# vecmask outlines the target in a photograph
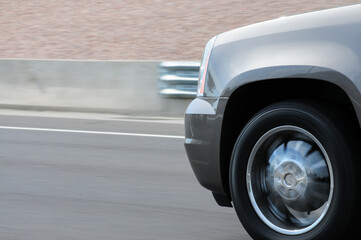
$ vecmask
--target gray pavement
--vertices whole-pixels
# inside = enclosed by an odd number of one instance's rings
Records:
[[[0,129],[0,239],[8,240],[17,239],[41,240],[46,239],[113,239],[232,239],[251,239],[239,222],[233,208],[218,207],[210,193],[199,185],[193,174],[183,147],[183,139],[142,136],[124,136],[86,133],[38,131]],[[183,126],[181,121],[154,119],[94,118],[70,118],[25,116],[32,114],[5,115],[0,113],[0,126],[116,132],[158,134],[183,136]]]

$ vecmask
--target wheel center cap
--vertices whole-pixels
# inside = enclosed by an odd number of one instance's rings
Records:
[[[288,160],[283,162],[275,168],[274,177],[274,187],[277,192],[283,199],[288,200],[295,200],[302,196],[306,192],[307,188],[307,175],[303,167],[299,165],[299,164],[292,160]]]
[[[294,187],[296,183],[297,180],[296,179],[292,173],[288,173],[284,176],[283,181],[283,183],[285,187],[290,188]]]

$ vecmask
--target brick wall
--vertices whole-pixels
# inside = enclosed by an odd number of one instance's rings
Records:
[[[213,1],[207,0],[101,0],[0,0],[0,58],[72,59],[127,60],[200,60],[205,42],[212,36],[230,29],[274,18],[305,12],[358,3],[354,0],[308,0],[304,1],[294,0],[240,0],[236,1],[230,0]]]

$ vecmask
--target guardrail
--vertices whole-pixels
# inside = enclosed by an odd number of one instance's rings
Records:
[[[157,85],[159,61],[128,61],[70,60],[5,59],[0,59],[0,109],[19,109],[26,110],[88,112],[111,113],[126,115],[169,117],[184,117],[184,112],[192,99],[186,98],[165,98],[159,96]]]
[[[160,62],[158,69],[158,92],[161,96],[165,97],[176,98],[194,98],[197,93],[198,73],[199,75],[200,62],[192,61],[169,61],[167,62]]]

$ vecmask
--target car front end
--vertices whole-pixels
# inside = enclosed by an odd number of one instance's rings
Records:
[[[210,71],[210,64],[212,61],[212,52],[217,36],[215,36],[206,44],[200,69],[197,94],[197,98],[192,101],[185,112],[185,148],[193,170],[200,184],[204,187],[212,191],[217,203],[224,206],[231,206],[225,192],[227,188],[222,182],[220,154],[220,148],[221,132],[223,117],[228,98],[213,94],[212,89],[214,85],[212,82]]]

